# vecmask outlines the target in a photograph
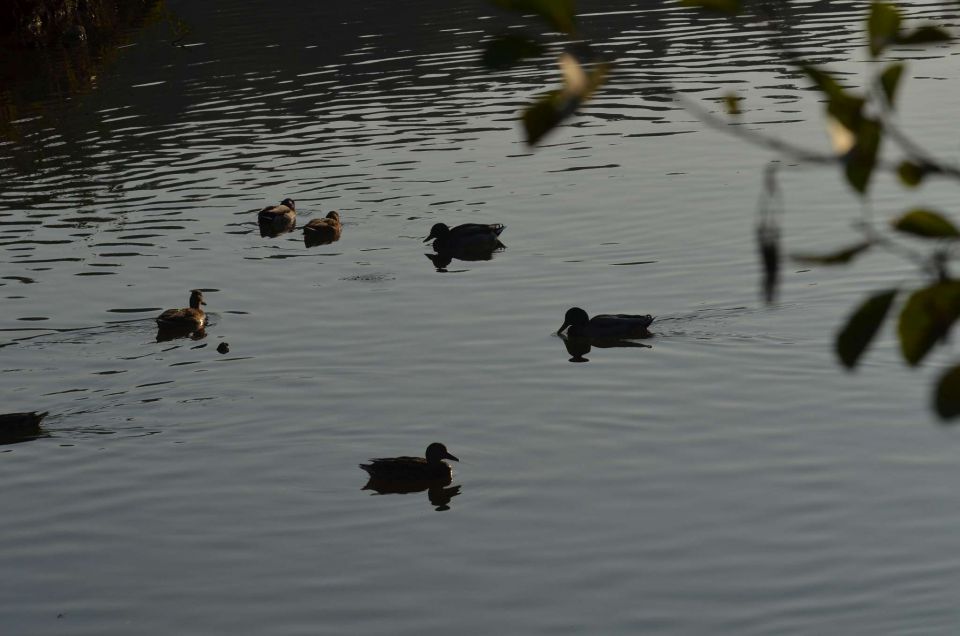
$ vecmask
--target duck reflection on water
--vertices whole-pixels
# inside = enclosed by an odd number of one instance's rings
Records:
[[[589,353],[593,347],[600,348],[652,348],[651,345],[630,340],[609,339],[582,337],[574,337],[564,334],[559,334],[567,351],[571,357],[568,361],[577,363],[582,362],[589,362],[589,358],[584,357]]]
[[[363,490],[372,490],[379,494],[406,494],[427,491],[429,501],[435,506],[437,511],[447,510],[451,499],[460,493],[460,486],[450,486],[452,479],[452,469],[443,459],[460,460],[448,452],[442,443],[432,443],[426,448],[425,457],[411,457],[407,456],[371,459],[369,464],[360,464],[359,467],[366,471],[370,477]]]
[[[199,328],[187,326],[159,326],[156,335],[156,342],[165,342],[177,339],[187,338],[197,341],[204,339],[207,335],[206,331],[204,327]]]

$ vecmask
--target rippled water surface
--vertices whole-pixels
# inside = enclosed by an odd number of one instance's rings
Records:
[[[483,2],[425,0],[340,3],[299,0],[169,0],[70,92],[32,90],[29,77],[0,95],[20,113],[0,138],[0,379],[4,411],[49,409],[46,438],[0,447],[0,630],[5,634],[527,634],[956,634],[960,571],[959,440],[927,413],[928,389],[945,355],[916,373],[904,369],[888,333],[855,375],[841,373],[830,350],[834,328],[867,290],[911,279],[913,271],[894,257],[875,256],[847,271],[786,267],[780,301],[768,307],[757,299],[753,226],[763,167],[774,156],[707,128],[669,97],[673,86],[710,108],[731,87],[745,96],[745,120],[758,129],[825,148],[815,97],[768,49],[769,32],[691,14],[671,3],[582,2],[581,26],[618,65],[609,88],[534,154],[519,141],[515,111],[558,78],[551,55],[508,76],[480,70],[476,53],[485,36],[520,20],[497,15]],[[786,165],[782,171],[787,249],[827,248],[848,240],[861,209],[834,172]],[[911,132],[938,152],[955,155],[956,51],[942,48],[899,52],[912,69],[902,107]],[[795,47],[859,80],[867,69],[857,22],[862,3],[799,3]],[[372,456],[420,454],[430,441],[443,441],[461,460],[445,501],[427,493],[373,495],[356,465]],[[573,304],[594,312],[657,314],[650,345],[570,352],[554,333]],[[438,272],[423,241],[433,223],[505,222],[504,249],[488,260],[454,260]],[[287,196],[296,199],[300,224],[338,209],[344,222],[341,241],[307,249],[299,231],[262,238],[254,212]],[[191,288],[204,288],[211,322],[204,338],[158,341],[153,319],[163,308],[185,306]],[[889,217],[907,203],[886,175],[877,182],[872,213]],[[955,26],[954,5],[917,2],[910,12]],[[914,199],[947,207],[956,200],[950,186],[934,184]]]

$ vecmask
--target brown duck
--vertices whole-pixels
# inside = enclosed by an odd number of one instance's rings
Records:
[[[339,215],[337,211],[331,211],[323,218],[311,219],[303,228],[304,242],[309,246],[325,244],[339,240],[342,231],[342,227]]]
[[[380,458],[370,459],[370,464],[360,464],[359,467],[366,471],[372,479],[396,481],[412,481],[451,480],[452,468],[443,459],[458,461],[460,460],[448,452],[444,444],[435,442],[430,444],[425,451],[425,457],[410,457]]]
[[[199,307],[205,304],[201,290],[196,289],[191,291],[190,299],[188,308],[173,309],[169,309],[165,311],[156,318],[156,322],[161,329],[168,328],[187,328],[200,329],[206,324],[206,317],[204,311]]]

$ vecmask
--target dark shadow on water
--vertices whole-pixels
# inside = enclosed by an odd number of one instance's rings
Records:
[[[498,241],[494,248],[478,247],[450,250],[440,250],[432,254],[424,254],[431,261],[438,272],[445,272],[453,260],[470,261],[488,261],[493,259],[494,255],[506,249],[505,245]]]
[[[449,505],[452,498],[460,494],[461,485],[450,486],[452,479],[426,480],[387,480],[375,478],[370,478],[362,490],[373,490],[377,495],[398,494],[408,494],[426,491],[429,502],[434,506],[436,511],[445,511],[450,509]]]
[[[204,328],[196,329],[192,327],[179,327],[175,326],[171,327],[158,327],[156,338],[156,342],[164,342],[176,339],[189,338],[192,340],[201,340],[205,338],[207,334]]]
[[[309,232],[305,230],[303,234],[304,245],[308,248],[330,244],[340,240],[340,233],[333,234],[321,234],[314,232]]]
[[[585,357],[595,347],[600,349],[615,348],[645,348],[649,349],[654,348],[650,345],[631,340],[603,339],[576,337],[571,337],[564,334],[559,335],[570,357],[569,362],[579,363],[580,362],[589,362],[589,359]]]

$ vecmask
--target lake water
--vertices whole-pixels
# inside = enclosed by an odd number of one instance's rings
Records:
[[[618,64],[609,84],[582,114],[532,152],[521,143],[515,119],[521,105],[559,79],[550,59],[509,74],[489,74],[476,64],[482,38],[520,20],[471,1],[358,2],[169,0],[161,13],[130,33],[81,89],[67,95],[22,81],[19,114],[0,143],[0,388],[3,411],[50,410],[46,438],[0,447],[0,631],[5,634],[518,634],[955,634],[960,623],[960,438],[928,411],[931,383],[952,357],[939,352],[918,372],[905,368],[889,328],[855,375],[839,370],[831,349],[834,330],[867,291],[916,280],[909,264],[881,253],[841,271],[785,265],[779,302],[767,307],[759,298],[754,226],[763,169],[775,155],[709,129],[670,99],[672,85],[712,108],[729,88],[746,97],[744,119],[757,129],[826,149],[816,97],[796,74],[770,55],[768,31],[700,17],[671,3],[582,2],[581,25]],[[849,243],[862,208],[834,171],[786,165],[781,171],[786,249],[815,251]],[[911,62],[902,105],[907,129],[938,154],[956,155],[957,48],[897,52]],[[864,3],[799,3],[794,45],[858,82],[869,69],[858,24]],[[370,457],[419,454],[434,440],[461,458],[445,504],[423,493],[373,495],[358,464]],[[555,331],[574,304],[591,312],[655,313],[649,347],[595,348],[576,364]],[[506,248],[488,261],[458,261],[438,273],[422,240],[434,222],[502,222]],[[261,238],[254,211],[288,196],[297,200],[300,223],[338,209],[345,224],[340,242],[307,249],[299,232]],[[212,321],[204,339],[157,342],[153,318],[163,308],[185,306],[191,288],[204,288]],[[881,220],[918,201],[951,209],[956,188],[937,182],[907,195],[885,174],[875,183],[872,213]],[[956,4],[915,2],[909,12],[956,26]]]

